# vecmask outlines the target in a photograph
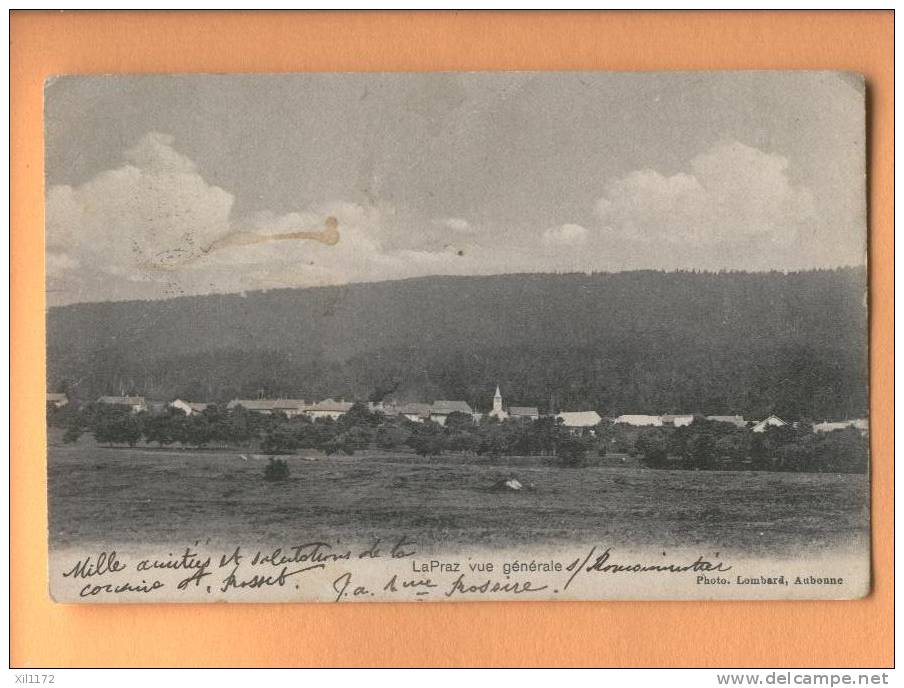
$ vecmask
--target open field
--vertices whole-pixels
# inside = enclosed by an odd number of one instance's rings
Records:
[[[202,540],[259,543],[327,539],[347,542],[407,535],[425,550],[466,546],[504,547],[551,542],[599,543],[669,548],[702,547],[754,554],[802,553],[868,542],[868,481],[865,475],[663,471],[608,465],[569,470],[534,460],[531,465],[510,466],[442,457],[428,461],[406,454],[378,453],[349,457],[326,457],[309,451],[287,458],[291,473],[285,484],[263,481],[264,458],[241,459],[237,450],[109,449],[84,439],[75,446],[50,444],[49,459],[50,540],[53,547],[111,543],[169,543]],[[500,478],[516,477],[535,489],[502,493],[490,489]]]

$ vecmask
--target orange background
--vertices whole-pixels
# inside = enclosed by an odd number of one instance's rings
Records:
[[[364,665],[874,667],[893,664],[892,593],[893,453],[893,12],[853,12],[369,13],[285,13],[13,12],[11,16],[11,533],[11,664],[18,667],[116,666],[360,666]],[[44,430],[43,197],[42,80],[62,73],[408,70],[571,69],[642,70],[648,69],[846,69],[863,73],[868,83],[872,372],[873,594],[864,600],[839,602],[509,603],[306,605],[200,605],[82,606],[53,604],[47,593],[46,495]]]

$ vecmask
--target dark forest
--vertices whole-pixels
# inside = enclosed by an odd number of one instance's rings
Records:
[[[839,419],[865,416],[868,408],[866,274],[860,267],[792,273],[720,273],[643,271],[593,274],[531,274],[484,277],[435,277],[367,284],[140,301],[81,304],[49,309],[47,321],[49,387],[86,402],[104,394],[138,394],[163,401],[175,398],[214,402],[261,396],[318,399],[330,396],[366,400],[462,399],[484,412],[498,383],[507,404],[540,406],[541,411],[596,410],[605,416],[626,413],[740,414],[753,419],[774,412],[786,419]]]

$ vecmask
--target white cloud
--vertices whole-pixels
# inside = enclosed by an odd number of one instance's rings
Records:
[[[577,246],[585,244],[588,238],[588,230],[580,225],[568,223],[547,229],[543,232],[542,237],[543,242],[547,245],[566,246]]]
[[[693,244],[697,245],[758,240],[783,244],[791,243],[801,234],[812,230],[816,222],[813,197],[808,189],[795,186],[788,175],[788,160],[781,156],[764,152],[737,142],[718,144],[690,161],[690,170],[668,176],[654,170],[638,170],[610,182],[596,205],[596,211],[606,232],[616,237],[639,241]]]
[[[392,236],[393,207],[386,205],[367,206],[343,201],[322,202],[287,214],[261,212],[245,217],[233,217],[234,195],[205,181],[194,163],[175,149],[172,137],[151,132],[124,153],[125,163],[76,186],[55,185],[47,189],[46,218],[48,290],[55,302],[128,298],[150,298],[186,294],[342,283],[461,271],[467,260],[448,242],[434,250],[414,250],[409,245],[388,249],[383,243]],[[324,229],[326,218],[333,216],[338,220],[339,241],[333,245],[307,240],[277,240],[209,248],[216,242],[237,234],[265,236]],[[465,219],[448,218],[445,226],[462,232],[472,229]]]
[[[189,253],[205,246],[229,230],[233,196],[221,188],[207,184],[195,170],[193,163],[170,148],[171,138],[151,132],[124,154],[129,164],[101,173],[77,187],[57,185],[48,188],[46,206],[46,232],[48,249],[104,273],[115,275],[125,272],[145,271],[166,256]],[[67,261],[56,260],[52,268],[63,266]]]
[[[176,150],[172,137],[151,132],[124,153],[124,163],[75,186],[59,185],[48,187],[46,209],[48,294],[52,303],[137,298],[372,281],[438,274],[487,274],[657,267],[781,267],[782,256],[800,255],[792,251],[767,251],[770,243],[780,248],[814,223],[814,203],[808,191],[790,182],[787,159],[735,143],[719,145],[691,160],[687,171],[666,176],[654,170],[637,170],[610,182],[596,204],[599,226],[564,223],[539,232],[536,227],[483,225],[479,231],[465,218],[443,217],[427,221],[383,203],[364,205],[341,200],[320,201],[287,213],[262,212],[236,218],[232,193],[207,182],[194,162]],[[333,245],[307,240],[241,242],[206,251],[214,242],[237,233],[262,236],[321,230],[329,216],[338,220],[339,241]]]

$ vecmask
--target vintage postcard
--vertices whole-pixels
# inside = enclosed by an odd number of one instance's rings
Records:
[[[833,72],[489,72],[60,76],[45,85],[46,156],[47,415],[50,593],[57,602],[293,602],[665,599],[850,599],[870,593],[869,437],[864,82],[857,74]]]

